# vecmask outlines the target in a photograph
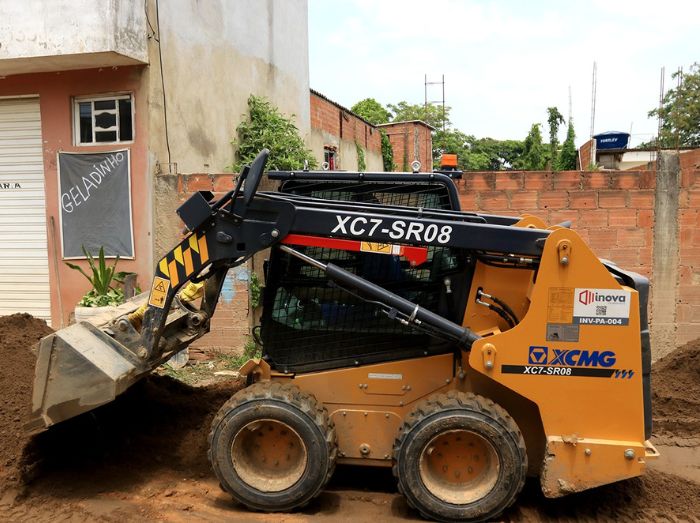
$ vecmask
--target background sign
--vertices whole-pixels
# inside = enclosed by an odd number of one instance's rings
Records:
[[[58,153],[59,175],[59,202],[61,209],[61,231],[64,258],[84,257],[81,246],[93,254],[97,254],[100,247],[104,247],[106,256],[134,257],[131,206],[130,177],[130,158],[129,149],[102,153],[79,154],[81,153]]]

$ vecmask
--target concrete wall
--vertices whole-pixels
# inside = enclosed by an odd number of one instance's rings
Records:
[[[145,70],[142,66],[19,75],[11,76],[0,80],[0,96],[10,96],[38,94],[40,101],[43,152],[50,283],[52,291],[51,296],[52,325],[57,328],[62,323],[59,311],[63,310],[64,323],[79,300],[90,287],[89,283],[76,271],[70,269],[62,262],[60,245],[55,245],[52,238],[60,239],[57,167],[57,155],[58,151],[81,152],[99,152],[127,148],[131,149],[131,185],[135,259],[119,261],[119,270],[132,271],[138,273],[138,281],[143,288],[148,288],[153,272],[151,233],[151,174],[147,164],[148,125],[146,121],[147,105],[146,93],[142,87]],[[72,97],[104,94],[122,91],[134,93],[135,133],[133,143],[112,145],[74,146],[72,131]],[[86,261],[74,261],[87,268]],[[56,231],[51,230],[51,220],[55,223]]]
[[[548,172],[468,172],[457,182],[463,209],[509,215],[530,214],[538,216],[550,224],[571,220],[575,229],[599,257],[611,259],[624,268],[636,271],[651,279],[650,313],[653,357],[658,358],[684,343],[700,336],[700,171],[689,157],[686,168],[681,168],[678,156],[663,161],[656,171]]]
[[[153,171],[161,173],[156,180],[155,219],[155,252],[158,257],[174,244],[179,226],[174,211],[177,200],[177,188],[172,173],[221,173],[234,161],[234,149],[230,142],[236,138],[236,127],[247,115],[247,100],[250,94],[268,97],[285,115],[293,115],[302,136],[308,139],[309,132],[308,35],[307,0],[271,0],[264,2],[250,0],[198,2],[194,0],[172,0],[160,3],[157,14],[154,0],[148,0],[149,18],[154,25],[159,21],[160,29],[149,41],[150,73],[149,77],[150,123],[150,160]]]
[[[353,171],[359,169],[357,146],[361,147],[365,154],[366,172],[383,172],[383,162],[381,152],[381,138],[378,129],[342,106],[311,91],[310,96],[310,121],[312,130],[309,142],[311,148],[320,166],[324,160],[324,147],[335,147],[339,153],[335,167],[338,170],[348,170]]]
[[[150,73],[148,78],[150,135],[149,164],[154,174],[154,253],[158,259],[178,241],[182,225],[175,213],[176,206],[198,187],[213,187],[214,173],[224,173],[234,160],[234,148],[230,142],[236,138],[236,128],[248,115],[247,99],[252,94],[269,98],[283,114],[293,117],[302,137],[309,142],[310,132],[307,0],[247,0],[225,1],[171,0],[159,3],[157,12],[154,0],[147,0],[147,9],[156,33],[149,40]],[[248,329],[247,296],[247,270],[256,270],[256,260],[251,260],[249,267],[230,274],[218,313],[212,324],[212,332],[201,340],[198,345],[218,349],[241,349]],[[217,177],[216,190],[224,192],[233,187],[233,175]]]
[[[143,2],[139,0],[37,0],[19,2],[15,0],[0,0],[0,61],[0,75],[89,68],[103,66],[146,63],[148,59],[146,36],[146,19]]]
[[[247,99],[250,94],[269,97],[283,114],[293,115],[303,137],[309,133],[307,4],[305,0],[278,0],[266,2],[251,0],[197,2],[193,0],[172,0],[159,3],[160,32],[159,37],[166,96],[171,162],[177,162],[179,173],[221,172],[233,162],[233,149],[230,142],[236,137],[235,129],[247,112]],[[150,60],[153,67],[151,79],[151,98],[153,102],[153,126],[163,131],[162,92],[159,76],[158,42],[151,39]],[[166,144],[154,143],[151,149],[160,158],[167,157]],[[153,136],[162,136],[165,132],[157,132]]]

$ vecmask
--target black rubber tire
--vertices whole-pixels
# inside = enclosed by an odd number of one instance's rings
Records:
[[[527,468],[527,455],[524,440],[516,423],[504,409],[489,399],[470,393],[451,391],[446,394],[434,395],[423,401],[408,415],[400,430],[394,446],[394,463],[393,472],[398,481],[399,490],[407,499],[410,506],[416,509],[427,519],[452,522],[457,521],[479,522],[494,519],[514,502],[524,485]],[[500,467],[495,484],[483,497],[469,503],[455,504],[436,497],[424,484],[420,471],[420,460],[425,448],[437,435],[455,430],[465,430],[475,433],[490,443],[498,458]]]
[[[290,511],[305,505],[322,491],[336,468],[337,442],[335,428],[325,408],[310,394],[302,391],[294,385],[274,382],[259,382],[237,392],[221,408],[214,419],[209,437],[209,460],[222,488],[236,500],[251,509],[268,512]],[[234,467],[231,449],[236,436],[242,428],[255,421],[272,419],[284,423],[293,429],[302,440],[306,448],[306,466],[300,478],[292,486],[276,492],[266,492],[249,485],[240,478]]]

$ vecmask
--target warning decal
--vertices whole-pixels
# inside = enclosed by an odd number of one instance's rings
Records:
[[[572,323],[573,313],[573,309],[574,289],[569,287],[553,287],[549,289],[548,312],[547,323],[568,324]]]
[[[399,245],[394,245],[386,243],[371,242],[367,242],[363,241],[361,244],[361,252],[367,252],[380,253],[384,254],[397,255],[401,254],[401,249]]]
[[[148,303],[152,306],[160,308],[164,307],[167,294],[170,286],[170,282],[163,278],[155,277],[153,281]]]

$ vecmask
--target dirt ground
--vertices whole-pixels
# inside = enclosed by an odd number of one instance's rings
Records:
[[[345,517],[358,522],[421,520],[396,491],[396,484],[389,470],[366,471],[355,467],[339,466],[328,488],[300,513],[275,515],[248,512],[220,490],[206,459],[206,435],[217,408],[241,385],[232,380],[194,387],[164,375],[153,375],[138,383],[114,402],[91,413],[66,422],[29,440],[22,436],[21,425],[28,412],[34,359],[29,347],[50,330],[44,323],[23,314],[0,318],[0,391],[4,400],[0,406],[0,521],[176,521],[330,521]],[[505,521],[700,521],[700,342],[692,342],[654,365],[655,441],[663,454],[645,476],[551,501],[544,498],[536,481],[529,479],[516,504],[502,516]]]

